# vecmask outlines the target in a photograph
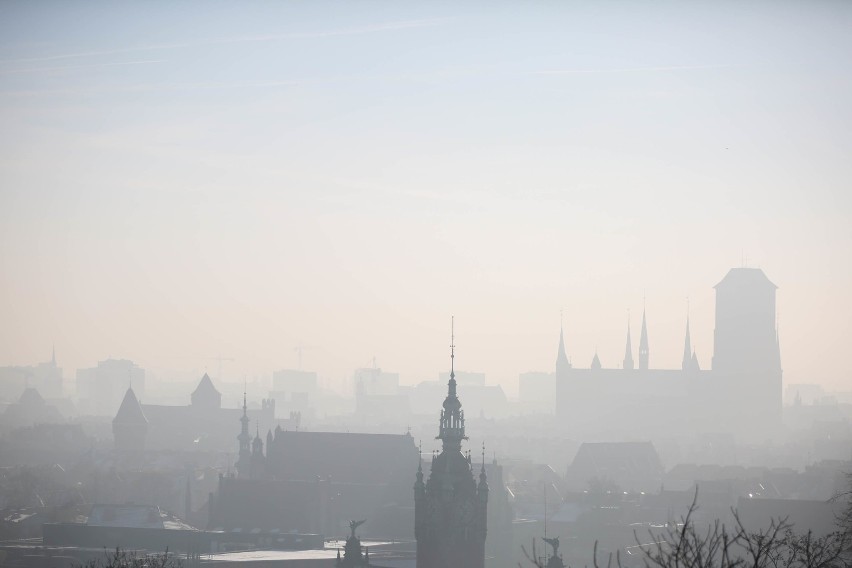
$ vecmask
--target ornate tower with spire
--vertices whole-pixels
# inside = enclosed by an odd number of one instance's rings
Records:
[[[417,543],[417,568],[442,568],[453,567],[484,568],[488,487],[484,465],[484,445],[483,450],[483,463],[478,482],[474,479],[470,455],[465,456],[461,450],[462,441],[466,440],[464,414],[457,393],[457,387],[454,374],[454,340],[451,344],[451,370],[447,395],[440,415],[438,439],[442,440],[442,449],[439,455],[433,456],[431,470],[428,481],[424,484],[422,467],[418,468],[414,489],[415,505],[415,536]]]
[[[241,432],[237,438],[239,442],[239,456],[236,465],[238,474],[242,477],[250,477],[250,466],[252,454],[252,450],[251,445],[252,439],[249,432],[249,419],[247,415],[247,402],[246,393],[244,389],[244,396],[243,413],[240,419],[241,425]]]
[[[649,370],[649,351],[647,330],[645,309],[643,304],[642,323],[639,348],[639,369],[645,371]]]
[[[627,336],[626,343],[625,354],[623,362],[623,368],[627,370],[634,370],[634,362],[632,354],[632,343],[630,325],[629,316],[628,314],[627,331]]]

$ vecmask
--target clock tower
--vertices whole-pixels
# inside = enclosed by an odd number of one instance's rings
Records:
[[[428,482],[423,482],[422,462],[418,468],[414,487],[415,505],[415,535],[417,543],[417,568],[484,568],[488,487],[484,465],[484,445],[482,466],[478,483],[474,477],[470,452],[463,454],[461,448],[462,442],[468,439],[465,434],[465,421],[461,403],[457,395],[457,386],[454,374],[454,345],[451,344],[451,370],[447,394],[440,417],[438,439],[442,440],[442,452],[433,456]]]

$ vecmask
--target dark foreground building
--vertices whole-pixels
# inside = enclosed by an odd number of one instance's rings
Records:
[[[415,535],[417,542],[417,568],[484,568],[487,525],[488,486],[484,462],[484,447],[482,457],[483,461],[478,485],[473,476],[470,451],[465,456],[461,450],[462,441],[466,440],[464,412],[456,391],[456,380],[451,366],[448,393],[441,412],[438,437],[442,442],[442,452],[433,458],[429,479],[424,484],[422,466],[418,468],[414,487],[415,505]],[[451,361],[455,358],[452,352]]]
[[[265,445],[258,434],[249,442],[245,425],[240,435],[241,452],[237,476],[220,476],[218,490],[210,496],[208,528],[212,529],[271,530],[316,533],[332,536],[343,534],[350,518],[369,517],[371,533],[386,538],[406,539],[411,537],[411,498],[410,471],[417,459],[417,449],[411,436],[406,435],[288,431],[278,428],[267,433]]]

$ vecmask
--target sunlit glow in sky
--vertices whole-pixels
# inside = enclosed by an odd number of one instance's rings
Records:
[[[760,266],[777,286],[784,380],[852,390],[849,350],[852,339],[852,104],[852,2],[694,3],[371,3],[132,3],[4,2],[0,10],[0,366],[48,360],[52,343],[67,377],[110,356],[132,359],[162,378],[195,376],[220,355],[236,359],[225,367],[228,380],[259,376],[299,364],[296,346],[303,346],[303,365],[335,384],[372,360],[413,384],[448,368],[450,315],[455,313],[458,368],[483,372],[513,394],[520,372],[554,369],[561,310],[568,352],[576,366],[589,366],[596,347],[605,368],[621,365],[628,315],[637,341],[643,305],[647,306],[652,367],[679,368],[688,298],[693,339],[702,368],[711,366],[714,286],[732,266]]]

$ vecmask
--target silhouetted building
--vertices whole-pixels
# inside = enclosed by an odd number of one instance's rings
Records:
[[[658,490],[662,481],[665,470],[653,445],[649,442],[603,442],[599,443],[582,443],[567,472],[566,481],[568,488],[574,491],[608,489],[626,490],[633,492]]]
[[[205,373],[195,390],[191,395],[191,402],[192,406],[200,408],[218,409],[221,408],[221,393],[216,389],[207,373]]]
[[[456,391],[457,387],[452,364],[447,393],[441,413],[438,439],[442,440],[442,450],[439,455],[434,456],[428,481],[424,483],[422,465],[418,467],[414,488],[415,504],[415,537],[417,541],[417,568],[434,568],[457,567],[484,568],[487,527],[488,484],[485,469],[483,447],[483,461],[478,485],[473,476],[470,452],[465,456],[461,450],[462,441],[466,440],[464,412]],[[451,355],[451,363],[454,359],[454,351]]]
[[[120,407],[114,419],[112,424],[116,450],[132,452],[137,452],[145,449],[146,440],[148,429],[148,421],[132,388],[128,388]]]
[[[146,441],[146,448],[153,450],[209,451],[232,452],[234,447],[234,424],[245,417],[247,429],[251,421],[257,430],[271,429],[276,425],[294,429],[299,427],[300,415],[292,412],[288,418],[275,419],[275,401],[271,399],[262,399],[260,408],[247,409],[245,400],[242,408],[221,408],[221,395],[206,373],[190,396],[191,404],[183,406],[157,405],[139,404],[148,423]],[[251,436],[247,434],[246,453],[251,454]]]
[[[11,428],[31,426],[38,424],[54,424],[63,422],[64,418],[55,406],[48,404],[36,389],[32,387],[26,387],[22,393],[17,403],[9,405],[0,417],[0,432]]]
[[[702,370],[692,340],[687,316],[681,369],[649,369],[650,352],[646,316],[643,309],[642,328],[639,345],[639,367],[634,369],[629,321],[623,365],[621,369],[603,368],[596,352],[590,368],[578,369],[568,362],[561,330],[556,366],[555,385],[556,411],[565,427],[579,437],[592,430],[598,433],[618,435],[628,433],[648,438],[672,433],[729,432],[746,439],[763,439],[778,431],[781,425],[781,378],[780,351],[775,321],[775,286],[759,268],[733,268],[716,287],[716,322],[714,351],[711,370]]]
[[[62,376],[62,369],[58,367],[54,348],[50,361],[40,363],[33,366],[8,366],[0,367],[0,400],[17,400],[26,388],[35,388],[48,399],[61,397],[63,393]]]
[[[371,531],[385,538],[410,538],[410,465],[416,460],[417,452],[411,435],[287,431],[279,427],[267,432],[265,447],[258,433],[252,440],[248,433],[248,421],[243,419],[239,438],[240,460],[237,464],[238,476],[220,476],[218,490],[209,497],[210,529],[249,530],[335,534],[345,520],[364,514],[369,514]]]

